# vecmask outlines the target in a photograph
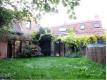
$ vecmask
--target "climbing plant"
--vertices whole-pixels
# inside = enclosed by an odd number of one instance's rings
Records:
[[[9,24],[13,18],[14,17],[13,13],[14,14],[12,10],[6,9],[2,7],[0,7],[0,28],[2,28],[4,26],[9,26]]]
[[[6,39],[6,37],[9,32],[9,30],[11,26],[10,24],[14,16],[13,14],[14,14],[12,10],[3,8],[4,7],[0,7],[0,40],[2,40]]]
[[[74,47],[78,49],[82,47],[85,47],[89,44],[93,44],[98,43],[99,39],[100,40],[104,43],[106,43],[106,34],[105,33],[103,34],[97,35],[99,34],[87,35],[76,35],[74,30],[73,29],[69,29],[68,31],[68,35],[64,36],[57,37],[56,39],[60,39],[66,43],[68,45],[70,46],[68,47]]]

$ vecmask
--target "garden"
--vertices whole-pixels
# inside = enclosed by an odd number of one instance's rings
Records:
[[[106,34],[104,33],[101,35],[96,35],[98,34],[92,35],[85,35],[77,36],[75,32],[75,30],[71,29],[67,30],[68,35],[64,36],[57,36],[51,33],[51,32],[48,28],[46,29],[40,27],[38,31],[36,32],[32,32],[31,36],[30,34],[30,40],[29,38],[25,38],[22,33],[16,32],[11,28],[13,28],[11,23],[15,21],[19,21],[19,22],[23,21],[27,21],[33,18],[33,20],[37,23],[39,19],[40,18],[41,18],[43,14],[49,12],[53,12],[57,13],[57,5],[59,4],[60,0],[46,0],[43,2],[44,0],[35,0],[31,3],[23,2],[19,2],[25,6],[21,9],[23,10],[18,10],[18,6],[15,6],[13,1],[12,3],[11,0],[0,0],[0,41],[1,43],[6,42],[7,44],[5,45],[9,45],[9,50],[8,48],[9,56],[7,52],[7,58],[5,59],[0,59],[0,79],[51,79],[76,79],[85,80],[90,79],[99,80],[97,79],[105,80],[106,76],[106,67],[105,63],[106,55],[105,57],[106,38]],[[79,0],[62,0],[62,3],[64,7],[69,7],[67,12],[68,12],[69,17],[74,18],[75,18],[75,14],[74,9],[75,6],[79,5]],[[99,44],[103,44],[103,48],[98,46],[93,48],[86,51],[88,45],[95,45]],[[33,9],[39,11],[34,17],[31,11],[28,10]],[[4,7],[5,5],[9,5],[13,7],[13,10]],[[92,50],[91,54],[85,53],[86,52],[90,51]],[[95,51],[94,52],[94,48],[97,50]],[[84,53],[81,51],[85,51]],[[101,50],[101,51],[98,50],[102,49]],[[95,57],[97,56],[98,58]]]
[[[106,67],[104,65],[98,64],[90,60],[85,57],[77,58],[60,57],[37,57],[35,58],[26,58],[10,59],[0,60],[0,78],[3,79],[11,79],[9,80],[14,79],[55,79],[53,80],[58,79],[71,79],[75,80],[73,79],[86,80],[90,79],[93,80],[99,80],[97,79],[105,80],[106,76],[105,73],[106,75]]]

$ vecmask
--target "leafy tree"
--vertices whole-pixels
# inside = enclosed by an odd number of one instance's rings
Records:
[[[37,44],[39,44],[40,37],[40,33],[39,32],[35,33],[35,31],[32,35],[32,43]]]
[[[40,27],[39,30],[39,32],[37,33],[41,34],[45,34],[46,32],[44,28]]]
[[[0,7],[0,28],[2,28],[4,26],[9,26],[9,24],[13,18],[14,17],[13,14],[14,14],[12,10],[7,9]]]
[[[38,44],[40,39],[41,39],[41,37],[45,35],[49,35],[50,34],[51,36],[50,31],[48,28],[44,28],[40,27],[38,32],[36,34],[35,31],[32,35],[32,37],[33,43]]]
[[[46,34],[50,34],[51,32],[51,30],[47,27],[45,28],[44,29]]]
[[[8,37],[9,30],[11,26],[10,24],[14,16],[12,15],[14,14],[12,10],[3,8],[4,7],[0,7],[0,41],[4,41],[2,40],[6,39],[7,35]]]
[[[25,14],[30,14],[28,15],[26,16],[30,16],[29,15],[34,17],[37,19],[39,18],[44,14],[48,12],[52,12],[57,13],[58,11],[58,5],[61,4],[65,7],[67,8],[67,13],[69,14],[70,18],[75,18],[74,14],[75,16],[74,8],[78,5],[79,5],[80,0],[21,0],[17,1],[9,0],[0,0],[1,5],[2,7],[6,7],[6,5],[8,5],[12,7],[15,11],[22,11],[24,15]],[[19,6],[20,5],[22,6]],[[36,15],[33,15],[34,14]]]
[[[39,46],[41,47],[41,51],[44,55],[45,56],[49,56],[51,52],[51,46],[52,36],[49,34],[45,34],[43,35],[42,35],[39,41]]]
[[[8,29],[10,25],[12,19],[23,20],[23,19],[27,20],[25,19],[30,19],[32,17],[37,21],[42,15],[48,12],[52,12],[57,13],[58,11],[58,5],[61,4],[65,7],[67,8],[67,13],[71,16],[69,17],[74,18],[75,16],[74,8],[78,5],[79,5],[79,1],[81,0],[30,0],[32,1],[28,0],[17,0],[19,1],[15,0],[0,0],[0,27],[6,26]],[[44,30],[43,32],[41,31],[40,33],[44,33]],[[1,32],[0,34],[2,34],[2,30]],[[10,8],[13,10],[8,9]]]

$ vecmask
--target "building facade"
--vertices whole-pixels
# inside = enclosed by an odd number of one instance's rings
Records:
[[[13,32],[12,35],[14,36],[10,36],[13,38],[9,39],[7,37],[7,40],[3,41],[0,42],[0,58],[7,58],[16,57],[17,53],[21,53],[22,52],[22,48],[25,44],[25,46],[28,45],[29,45],[29,43],[31,40],[31,36],[32,32],[34,32],[38,31],[39,27],[38,29],[38,26],[36,22],[32,20],[28,21],[21,21],[21,22],[14,20],[12,23],[12,27],[11,31]]]
[[[102,24],[100,20],[91,20],[89,21],[80,22],[69,24],[67,24],[59,26],[53,27],[51,28],[51,32],[55,35],[67,35],[68,34],[67,30],[71,28],[73,28],[76,34],[79,35],[86,35],[97,34],[101,34],[105,31],[102,27]]]

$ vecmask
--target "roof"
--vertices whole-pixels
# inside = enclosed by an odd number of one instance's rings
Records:
[[[84,21],[84,22],[77,22],[78,23],[64,24],[64,25],[56,26],[51,28],[51,31],[54,34],[58,35],[59,34],[59,35],[62,34],[63,35],[63,33],[60,32],[60,28],[64,27],[64,28],[70,29],[70,28],[73,28],[76,31],[76,34],[78,34],[79,35],[80,34],[81,35],[81,34],[102,34],[105,30],[102,28],[102,24],[100,20],[88,20],[88,21]],[[94,25],[97,22],[99,24],[99,27],[96,27]],[[84,24],[84,29],[81,29],[81,23]],[[60,34],[59,33],[60,33]]]

